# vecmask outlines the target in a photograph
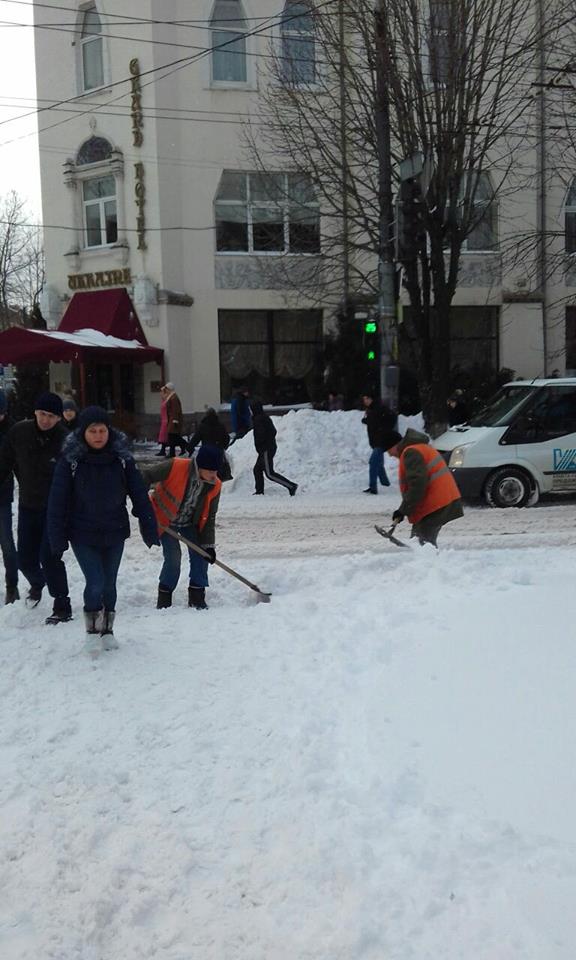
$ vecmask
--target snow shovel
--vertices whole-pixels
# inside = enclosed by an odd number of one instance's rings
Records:
[[[263,591],[255,584],[251,582],[236,571],[216,558],[213,563],[243,583],[256,593],[259,601],[269,603],[272,594]],[[174,538],[182,542],[192,550],[207,560],[209,559],[209,555],[204,549],[170,528],[162,528],[162,533],[167,533]]]
[[[399,547],[409,547],[409,544],[400,540],[393,535],[398,524],[398,521],[394,521],[389,530],[375,524],[375,529],[380,535]]]

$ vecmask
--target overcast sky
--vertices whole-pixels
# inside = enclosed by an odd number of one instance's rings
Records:
[[[0,196],[4,196],[13,188],[27,203],[31,221],[39,221],[41,212],[38,147],[36,132],[37,122],[34,114],[36,103],[32,6],[30,2],[16,3],[9,0],[0,0]],[[14,119],[29,113],[33,115],[20,119]],[[22,26],[14,26],[9,24],[25,24]]]

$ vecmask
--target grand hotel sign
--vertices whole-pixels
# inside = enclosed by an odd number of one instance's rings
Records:
[[[110,287],[125,286],[129,286],[132,282],[131,270],[128,268],[68,275],[68,286],[71,291],[89,290]]]

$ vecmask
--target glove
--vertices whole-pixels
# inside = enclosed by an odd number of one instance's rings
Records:
[[[208,563],[213,564],[216,559],[216,552],[214,547],[203,547],[204,552],[207,554],[206,560],[207,558]]]
[[[404,519],[405,517],[403,513],[399,510],[395,510],[392,516],[392,521],[397,524],[401,523]]]

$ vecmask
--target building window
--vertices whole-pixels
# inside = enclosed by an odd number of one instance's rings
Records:
[[[98,247],[110,245],[116,242],[118,236],[115,176],[109,175],[103,177],[86,180],[82,183],[83,195],[85,238],[86,248]]]
[[[76,165],[81,166],[95,163],[99,163],[110,159],[112,155],[112,147],[108,140],[101,137],[92,136],[81,147],[78,152],[76,159]]]
[[[270,311],[258,310],[222,310],[218,312],[219,330],[221,397],[226,402],[240,386],[246,386],[252,395],[277,404],[289,404],[307,402],[314,399],[322,379],[323,364],[322,359],[322,315],[320,310],[299,311],[283,310]]]
[[[466,251],[493,251],[497,246],[497,206],[490,178],[487,173],[483,172],[475,176],[475,184],[467,198],[464,192],[460,206],[464,208],[467,204],[466,220],[472,225],[464,241],[462,249]]]
[[[104,82],[103,55],[103,45],[101,21],[97,11],[94,7],[85,11],[82,22],[80,45],[81,49],[82,82],[84,91],[89,91],[103,86]]]
[[[246,26],[243,9],[240,0],[216,0],[211,20],[212,70],[212,81],[216,83],[247,83]]]
[[[434,85],[444,85],[449,81],[451,67],[450,58],[450,31],[451,17],[450,0],[429,0],[430,17],[429,22],[429,39],[428,43],[430,70],[430,79]]]
[[[565,207],[565,252],[568,254],[576,253],[576,178],[572,182],[566,198]]]
[[[566,306],[565,325],[565,360],[566,374],[572,376],[576,376],[576,306]]]
[[[298,174],[270,173],[243,173],[224,170],[215,201],[216,237],[217,252],[268,254],[296,253],[301,254],[318,253],[320,248],[319,210],[310,179]]]
[[[280,75],[285,83],[296,86],[312,84],[316,81],[315,43],[313,15],[310,3],[305,0],[287,0],[284,8],[281,25],[281,50]]]

